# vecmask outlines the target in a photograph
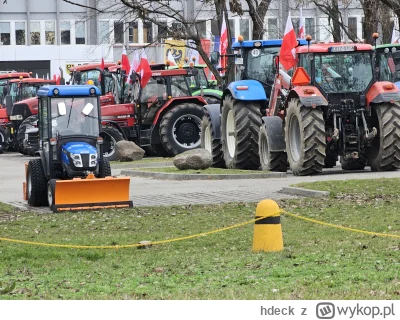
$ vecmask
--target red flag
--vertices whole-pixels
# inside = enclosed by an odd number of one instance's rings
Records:
[[[289,12],[284,35],[282,42],[281,51],[280,49],[279,58],[280,62],[285,69],[288,70],[295,66],[296,64],[295,49],[298,44],[295,32],[292,24],[290,12]]]
[[[103,71],[105,67],[104,59],[102,56],[101,65],[102,66],[100,66]]]
[[[128,74],[130,70],[130,65],[128,57],[126,51],[125,47],[124,46],[122,53],[122,58],[121,60],[122,64],[121,69],[125,71],[125,74]]]
[[[145,55],[141,57],[141,58],[138,70],[140,72],[141,78],[141,87],[144,88],[146,88],[145,87],[149,81],[152,75],[152,72],[146,56]]]
[[[300,7],[300,12],[299,25],[299,29],[298,38],[301,39],[305,39],[305,31],[303,18],[302,13],[302,7]]]
[[[227,54],[228,40],[228,36],[226,24],[225,20],[225,16],[223,16],[223,20],[221,28],[220,45],[220,54],[223,55]],[[221,58],[221,68],[223,68],[225,70],[227,64],[226,57],[222,57],[224,58]]]

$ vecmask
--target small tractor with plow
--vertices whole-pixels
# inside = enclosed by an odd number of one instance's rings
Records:
[[[112,177],[110,164],[107,159],[103,158],[102,146],[103,140],[100,136],[101,128],[99,90],[94,86],[70,86],[60,85],[43,87],[38,92],[38,110],[40,143],[39,158],[31,160],[26,166],[26,180],[23,184],[24,198],[30,206],[44,206],[49,205],[53,211],[76,210],[113,207],[132,207],[132,203],[129,199],[129,177]]]
[[[212,153],[214,167],[221,167],[258,170],[260,166],[258,140],[259,132],[262,121],[262,115],[265,115],[268,107],[268,101],[274,82],[274,72],[273,65],[275,56],[279,54],[283,40],[263,40],[243,41],[243,37],[239,36],[238,42],[233,43],[235,62],[235,81],[231,83],[224,89],[220,104],[205,105],[206,114],[202,120],[201,146]],[[220,57],[218,52],[214,52],[211,57],[212,64],[217,64]],[[306,40],[298,40],[298,46],[307,44]]]
[[[294,175],[310,175],[322,172],[323,167],[333,167],[339,155],[342,168],[346,170],[361,170],[368,164],[373,171],[388,171],[400,168],[400,112],[398,104],[400,97],[399,89],[392,83],[387,81],[379,81],[374,70],[375,64],[373,47],[368,44],[314,44],[296,48],[297,64],[292,78],[279,67],[279,58],[275,57],[275,68],[276,76],[266,116],[260,129],[259,142],[259,150],[261,165],[264,170],[286,172],[289,165]]]

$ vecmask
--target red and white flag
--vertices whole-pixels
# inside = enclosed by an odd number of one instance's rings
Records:
[[[283,37],[281,49],[279,55],[279,60],[282,65],[287,71],[296,65],[296,60],[295,49],[298,44],[295,32],[292,23],[290,12],[289,13],[285,29],[284,37]]]
[[[141,80],[141,87],[144,88],[146,86],[152,75],[152,72],[149,64],[148,61],[146,53],[145,54],[144,49],[141,56],[140,63],[138,69],[139,74],[140,72]]]
[[[227,54],[228,42],[228,34],[225,20],[225,16],[223,16],[222,26],[221,27],[220,46],[219,50],[221,55],[223,55]],[[222,57],[221,60],[221,68],[225,69],[224,70],[223,72],[224,72],[226,67],[227,63],[226,57]]]
[[[177,65],[175,59],[172,54],[171,50],[168,50],[167,59],[167,63],[168,61],[170,66],[175,66]]]
[[[122,57],[121,61],[122,65],[121,66],[121,70],[125,71],[125,74],[128,74],[130,70],[130,66],[129,59],[127,55],[125,47],[123,47],[122,53]]]
[[[302,14],[302,7],[300,7],[300,11],[299,26],[298,38],[301,39],[305,39],[305,33],[304,20]]]
[[[392,44],[396,43],[400,43],[400,34],[398,28],[398,23],[396,27],[396,25],[397,19],[395,19],[394,22],[392,33],[391,42]]]

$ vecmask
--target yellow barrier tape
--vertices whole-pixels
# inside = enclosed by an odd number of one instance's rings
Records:
[[[126,248],[141,247],[146,246],[140,243],[121,245],[111,245],[107,246],[103,245],[93,246],[58,244],[45,243],[30,241],[20,240],[0,237],[0,241],[12,242],[15,243],[31,245],[50,247],[64,248],[79,249],[117,249],[115,250]],[[208,235],[232,229],[240,227],[254,222],[266,218],[264,217],[256,218],[230,226],[218,229],[197,234],[183,237],[164,240],[151,242],[150,241],[149,245],[157,245],[186,240]]]
[[[122,245],[108,245],[110,246],[102,245],[95,245],[91,246],[79,245],[57,244],[45,243],[30,241],[6,238],[1,238],[0,236],[0,241],[31,245],[50,247],[62,248],[79,249],[117,249],[131,248],[145,246],[145,245],[139,243]],[[400,235],[388,234],[374,232],[356,229],[333,224],[309,218],[288,212],[285,210],[280,210],[276,213],[283,213],[289,216],[306,221],[318,224],[348,231],[384,237],[396,238],[400,239]],[[192,239],[236,228],[252,223],[265,218],[266,217],[260,217],[243,222],[230,226],[193,235],[182,237],[158,241],[150,242],[150,245],[157,245]]]
[[[295,218],[322,225],[331,227],[348,231],[366,234],[371,235],[379,236],[383,237],[398,238],[400,239],[400,235],[389,234],[381,233],[374,232],[356,229],[333,224],[305,217],[291,213],[288,212],[284,210],[281,210],[281,213],[283,213]]]

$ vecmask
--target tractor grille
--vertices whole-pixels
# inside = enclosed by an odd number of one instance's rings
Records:
[[[31,115],[31,112],[26,104],[22,103],[23,104],[14,104],[13,108],[12,109],[12,114],[13,116],[18,115],[22,115],[24,119]]]
[[[89,166],[89,161],[90,155],[88,154],[81,154],[82,163],[84,168],[88,168]]]

